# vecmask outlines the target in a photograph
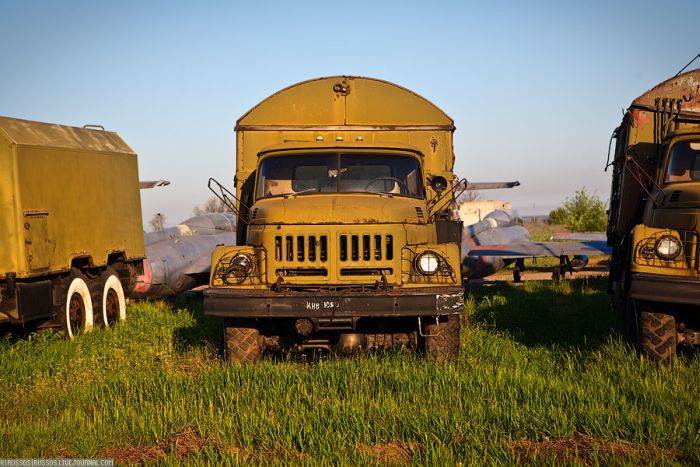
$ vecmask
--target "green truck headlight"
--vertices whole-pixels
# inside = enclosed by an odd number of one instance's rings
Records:
[[[666,235],[658,239],[655,244],[655,249],[657,256],[663,260],[667,260],[668,261],[676,259],[680,255],[681,251],[681,246],[680,241],[676,238],[672,236]]]
[[[432,252],[429,251],[422,253],[417,256],[415,262],[416,269],[423,275],[432,275],[436,273],[440,265],[440,262],[437,255]]]

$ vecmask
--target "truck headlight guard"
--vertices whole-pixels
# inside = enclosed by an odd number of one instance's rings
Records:
[[[426,275],[432,275],[436,273],[440,265],[440,261],[438,255],[431,251],[427,251],[418,255],[415,260],[415,267],[421,274]]]
[[[252,272],[254,264],[253,259],[248,253],[237,253],[230,261],[228,265],[221,275],[221,277],[224,283],[229,284],[229,278],[232,276],[236,278],[236,282],[239,283],[247,277]]]
[[[655,251],[658,257],[664,260],[671,261],[675,259],[680,255],[681,251],[681,246],[680,241],[676,238],[669,235],[665,235],[658,239],[655,244]]]

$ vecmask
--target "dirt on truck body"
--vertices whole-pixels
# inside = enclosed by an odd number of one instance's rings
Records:
[[[338,76],[303,82],[280,91],[260,103],[237,121],[237,162],[234,194],[213,182],[223,199],[232,200],[238,216],[237,246],[220,246],[213,252],[210,285],[204,293],[204,313],[225,318],[224,340],[227,359],[236,362],[256,361],[266,349],[302,350],[315,348],[344,353],[399,344],[417,348],[442,360],[459,355],[459,314],[463,309],[463,291],[460,274],[461,223],[453,219],[453,121],[429,101],[392,83],[368,78]]]
[[[634,100],[614,134],[617,141],[613,162],[613,174],[607,243],[613,248],[610,279],[610,290],[614,307],[625,320],[628,334],[637,341],[641,351],[655,361],[667,362],[675,355],[678,344],[700,345],[700,70],[695,70],[677,76],[661,83]]]
[[[142,269],[144,251],[138,173],[136,154],[117,134],[93,128],[81,128],[0,117],[0,322],[62,327],[68,337],[100,325],[106,326],[125,317],[125,295]]]

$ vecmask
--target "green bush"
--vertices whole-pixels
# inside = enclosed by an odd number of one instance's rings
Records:
[[[549,217],[553,224],[565,224],[570,231],[575,232],[601,232],[606,230],[607,222],[606,205],[599,197],[594,194],[589,194],[584,187],[577,191],[573,197],[564,199],[563,206],[550,212]]]
[[[551,224],[568,224],[569,215],[568,211],[564,207],[559,207],[550,212],[549,216],[549,220]]]

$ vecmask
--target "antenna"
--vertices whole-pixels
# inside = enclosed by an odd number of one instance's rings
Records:
[[[693,63],[693,62],[699,58],[700,58],[700,53],[699,53],[678,72],[674,77],[677,77],[678,76]]]

